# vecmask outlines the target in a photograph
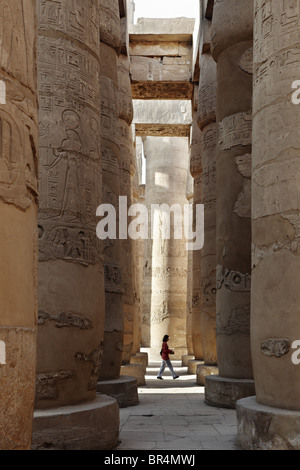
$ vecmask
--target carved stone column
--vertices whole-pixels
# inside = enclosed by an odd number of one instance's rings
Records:
[[[186,282],[187,286],[186,318],[186,338],[187,354],[182,356],[182,366],[188,367],[189,361],[194,359],[193,344],[193,312],[192,308],[193,290],[193,250],[189,250],[187,254],[187,278]],[[190,171],[188,171],[186,193],[187,203],[191,205],[193,204],[194,188],[194,181]],[[191,145],[190,147],[190,159],[191,157]]]
[[[103,193],[103,203],[112,205],[115,209],[117,218],[117,226],[119,221],[119,198],[121,190],[120,174],[121,170],[120,151],[119,126],[118,56],[121,43],[121,34],[118,1],[111,2],[100,0],[100,52],[101,56],[100,73],[101,119],[101,141]],[[115,239],[108,237],[104,242],[105,298],[105,329],[103,359],[99,376],[100,380],[111,380],[119,378],[123,352],[124,324],[123,303],[124,299],[122,253],[121,241],[117,233]]]
[[[34,449],[43,448],[45,442],[51,442],[52,447],[58,449],[103,449],[116,444],[118,436],[118,405],[114,399],[96,394],[96,390],[103,346],[105,313],[102,248],[96,233],[96,210],[102,199],[100,136],[100,121],[99,72],[100,60],[98,0],[63,1],[55,4],[44,0],[40,0],[37,5],[39,23],[38,60],[40,111],[40,193],[39,226],[39,317],[36,409],[34,427]]]
[[[251,345],[256,395],[239,401],[237,405],[238,431],[239,441],[245,449],[300,450],[300,376],[299,353],[300,327],[299,323],[300,305],[299,273],[300,269],[299,249],[300,245],[300,202],[299,195],[300,173],[300,135],[299,131],[300,105],[293,103],[299,92],[293,98],[293,82],[300,79],[300,34],[300,2],[268,2],[264,0],[255,0],[254,29],[255,33],[254,52],[253,132],[252,199],[252,234],[253,238],[251,316]]]
[[[187,253],[184,239],[174,239],[174,223],[171,216],[170,231],[170,240],[167,233],[163,234],[164,226],[163,213],[150,206],[165,204],[170,208],[175,204],[180,207],[183,214],[183,205],[187,204],[186,193],[186,186],[188,166],[188,139],[179,137],[146,137],[144,143],[144,149],[147,162],[146,204],[152,214],[150,218],[154,228],[152,244],[151,283],[151,354],[153,358],[160,359],[159,353],[164,335],[168,334],[170,338],[169,345],[175,349],[174,359],[181,360],[181,356],[186,353],[186,295]],[[166,210],[165,215],[169,217]]]
[[[1,41],[0,52],[0,79],[5,93],[0,105],[0,254],[1,263],[0,284],[1,319],[0,330],[0,371],[1,393],[0,418],[0,450],[29,450],[31,445],[32,424],[34,404],[36,368],[37,283],[37,250],[38,236],[37,232],[38,178],[38,108],[37,102],[35,1],[30,0],[0,0]]]
[[[197,383],[204,385],[206,375],[218,374],[217,361],[216,332],[216,158],[217,136],[216,111],[216,64],[209,52],[204,52],[200,50],[200,69],[199,94],[197,116],[197,121],[202,133],[202,159],[201,163],[202,171],[202,193],[201,202],[204,206],[205,213],[204,222],[204,245],[200,252],[195,252],[195,256],[200,256],[201,271],[200,286],[200,326],[202,333],[203,363],[197,366]],[[209,44],[210,21],[205,20],[202,24],[207,35]]]
[[[192,281],[192,339],[194,359],[190,359],[188,362],[189,373],[196,374],[197,365],[203,362],[203,352],[201,322],[200,323],[201,311],[200,307],[201,289],[201,250],[196,250],[192,252],[193,262],[193,266],[192,270],[193,274]],[[202,203],[202,168],[201,164],[202,150],[202,134],[198,126],[196,117],[196,112],[194,112],[192,131],[191,147],[190,168],[190,172],[194,180],[193,203],[193,228],[195,231],[195,206]]]
[[[253,1],[242,0],[237,3],[233,0],[215,1],[212,22],[212,54],[217,64],[217,109],[216,113],[218,129],[217,172],[216,192],[217,191],[216,225],[217,255],[217,318],[216,323],[219,376],[206,377],[206,399],[208,403],[220,406],[235,407],[236,399],[253,394],[254,388],[250,348],[250,284],[251,262],[251,143],[252,121],[252,43]]]

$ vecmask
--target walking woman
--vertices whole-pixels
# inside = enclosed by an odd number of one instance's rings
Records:
[[[170,350],[168,346],[167,341],[168,341],[170,336],[166,335],[163,337],[162,352],[161,350],[162,363],[158,374],[157,379],[163,379],[162,375],[167,365],[173,377],[173,379],[177,379],[179,376],[174,372],[173,367],[169,357],[169,354],[174,354],[174,351]]]

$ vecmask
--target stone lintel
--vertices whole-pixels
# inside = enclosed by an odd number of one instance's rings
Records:
[[[133,99],[156,100],[191,100],[193,96],[193,82],[165,82],[143,81],[139,82],[133,82],[131,87],[132,91],[132,95]]]
[[[182,17],[178,18],[138,18],[136,24],[129,24],[129,29],[130,37],[134,36],[138,38],[153,37],[159,38],[159,40],[164,40],[164,38],[175,40],[187,40],[189,37],[191,41],[195,26],[195,19]]]
[[[107,450],[115,448],[118,442],[119,432],[119,409],[117,401],[113,398],[105,395],[97,394],[94,401],[76,405],[56,408],[45,410],[38,410],[34,411],[32,441],[32,450]]]
[[[178,58],[158,57],[132,56],[130,61],[131,63],[130,68],[131,78],[133,83],[138,82],[190,82],[192,78],[192,58],[190,57]]]
[[[163,43],[174,42],[192,44],[192,33],[182,33],[180,34],[176,33],[170,34],[162,33],[158,34],[154,34],[150,32],[143,33],[135,34],[129,33],[129,39],[131,43],[145,42],[156,43]]]
[[[205,376],[205,400],[208,405],[213,406],[234,409],[236,408],[236,403],[238,400],[255,394],[255,387],[254,380],[250,379],[241,379],[222,377],[218,375]]]
[[[134,112],[134,118],[133,120],[134,124],[169,125],[192,125],[192,115],[191,102],[187,100],[134,100],[133,104]]]
[[[267,406],[260,404],[256,401],[256,396],[249,396],[238,401],[236,405],[237,427],[238,440],[241,447],[246,450],[300,450],[300,411],[296,411]]]
[[[157,137],[155,136],[166,137],[190,137],[190,125],[176,124],[136,124],[135,127],[136,135],[141,137],[150,136]]]

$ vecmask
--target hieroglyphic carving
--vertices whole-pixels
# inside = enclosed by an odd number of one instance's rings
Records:
[[[82,8],[83,2],[65,5],[65,1],[59,2],[40,2],[39,74],[40,98],[40,208],[39,212],[40,240],[40,260],[60,258],[69,259],[86,264],[98,262],[100,253],[99,242],[95,233],[96,217],[96,209],[101,200],[100,195],[101,167],[100,162],[99,133],[100,126],[98,109],[99,97],[98,68],[100,63],[93,53],[86,48],[81,48],[67,39],[58,37],[54,40],[43,36],[43,29],[54,28],[78,39],[87,40],[87,47],[95,47],[98,32],[95,15],[96,2],[89,0],[87,8]],[[85,31],[90,30],[86,38]]]
[[[99,33],[97,4],[92,0],[86,0],[84,3],[80,0],[41,0],[38,4],[39,26],[40,30],[48,30],[53,28],[55,31],[59,31],[68,35],[82,42],[92,49],[97,50],[99,46]]]
[[[249,335],[250,333],[250,305],[245,307],[237,308],[233,309],[230,314],[226,324],[224,324],[225,318],[224,316],[217,312],[216,317],[216,330],[217,334],[230,335],[238,334],[242,334]]]
[[[58,390],[59,382],[63,380],[73,378],[73,373],[69,370],[65,370],[61,371],[44,373],[37,374],[36,383],[36,399],[41,400],[55,400],[58,398],[59,394]]]
[[[121,46],[121,26],[120,19],[119,0],[99,0],[100,12],[100,33],[101,41],[118,50]]]
[[[22,1],[13,3],[2,2],[0,14],[1,39],[0,44],[1,70],[5,71],[2,82],[5,87],[5,103],[0,108],[0,198],[5,201],[25,210],[33,203],[37,201],[38,191],[38,149],[37,110],[35,98],[36,90],[35,57],[33,44],[35,40],[35,26],[32,20],[34,16],[33,2],[27,2],[25,7]]]
[[[246,146],[251,145],[252,131],[252,112],[246,112],[248,113],[242,112],[244,113],[238,113],[234,115],[229,116],[223,119],[219,126],[219,146],[220,150],[228,150],[236,146]]]
[[[243,274],[236,271],[232,271],[227,269],[224,270],[223,266],[217,265],[217,273],[216,277],[217,283],[217,289],[221,289],[223,286],[232,291],[237,292],[249,292],[251,288],[251,275],[247,273]]]
[[[24,113],[22,121],[17,115],[16,110],[12,104],[6,104],[5,109],[0,108],[0,198],[25,210],[31,205],[32,201],[37,199],[38,193],[37,175],[38,163],[37,136],[37,130],[34,123]]]
[[[98,346],[98,348],[93,350],[88,354],[81,352],[76,352],[74,356],[76,360],[91,363],[92,365],[88,386],[88,390],[96,390],[99,377],[99,372],[103,355],[103,351],[104,341],[102,340]]]
[[[75,314],[72,312],[62,312],[57,315],[52,315],[44,311],[39,310],[38,319],[38,325],[44,324],[48,321],[56,321],[56,328],[71,327],[75,327],[83,330],[87,330],[93,328],[93,325],[91,320],[83,315]]]

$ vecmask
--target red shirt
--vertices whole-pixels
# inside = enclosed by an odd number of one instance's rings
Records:
[[[162,347],[162,356],[161,356],[163,360],[169,360],[169,355],[170,353],[173,354],[173,351],[169,349],[167,342],[163,342]]]

